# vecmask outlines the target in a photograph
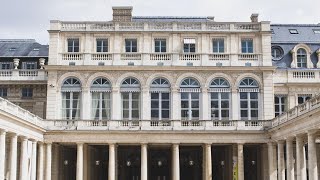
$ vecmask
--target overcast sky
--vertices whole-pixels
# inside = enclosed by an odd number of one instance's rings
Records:
[[[112,6],[121,5],[129,5],[133,6],[133,16],[215,16],[215,21],[249,21],[250,13],[260,13],[259,19],[262,20],[272,21],[272,23],[294,23],[307,24],[311,23],[315,24],[320,23],[320,0],[227,0],[2,0],[0,12],[0,39],[18,38],[29,39],[36,39],[39,43],[48,44],[48,35],[47,30],[49,26],[49,20],[72,20],[76,21],[89,20],[97,20],[102,21],[107,20],[111,20],[112,12]]]

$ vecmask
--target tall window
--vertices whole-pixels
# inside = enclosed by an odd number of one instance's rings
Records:
[[[170,118],[170,85],[168,81],[166,79],[162,78],[156,78],[152,83],[150,88],[151,96],[151,118],[157,120],[166,120]]]
[[[275,117],[280,115],[286,111],[287,101],[287,97],[283,95],[277,95],[274,97],[275,109]]]
[[[227,120],[229,119],[230,109],[230,86],[228,82],[225,79],[221,78],[217,78],[213,80],[210,85],[211,99],[211,118],[214,120]]]
[[[22,69],[29,69],[29,70],[33,69],[37,69],[37,62],[22,62]]]
[[[91,86],[92,106],[91,104],[92,111],[91,109],[91,115],[92,119],[100,120],[105,119],[111,119],[111,97],[110,99],[111,86],[110,82],[107,79],[103,78],[98,78],[93,81],[93,82]]]
[[[297,67],[304,68],[308,67],[307,66],[307,54],[305,49],[304,49],[301,48],[297,50]]]
[[[312,95],[310,94],[302,94],[298,95],[298,104],[302,104],[308,100],[311,99]]]
[[[5,98],[7,97],[7,92],[8,88],[2,88],[4,87],[0,88],[0,97]]]
[[[195,47],[196,43],[195,39],[184,39],[184,52],[187,53],[194,53],[195,51]]]
[[[125,48],[126,52],[137,52],[137,39],[125,39]]]
[[[32,98],[33,96],[33,88],[22,88],[21,92],[22,94],[22,98]]]
[[[239,85],[240,99],[240,112],[241,120],[257,120],[259,116],[259,87],[257,81],[251,78],[246,78],[242,80]]]
[[[166,52],[166,39],[155,39],[154,43],[155,41],[155,52]]]
[[[7,69],[13,69],[13,62],[0,62],[0,65],[2,66],[0,66],[2,70]]]
[[[62,93],[62,118],[65,119],[79,119],[80,117],[80,109],[81,89],[81,84],[79,80],[75,78],[69,78],[64,81],[61,89]]]
[[[241,41],[241,45],[242,53],[253,53],[253,39],[242,39]]]
[[[140,117],[140,84],[138,80],[134,78],[128,78],[123,81],[121,86],[122,102],[122,115],[124,120],[138,120]]]
[[[224,53],[224,40],[223,38],[219,39],[221,38],[217,39],[213,39],[213,53]]]
[[[96,43],[97,52],[108,52],[108,39],[98,39],[97,38]]]
[[[68,42],[68,52],[79,52],[79,39],[68,39],[67,44]]]
[[[181,99],[181,119],[184,120],[198,120],[199,118],[199,101],[200,89],[200,85],[198,81],[192,78],[185,78],[180,85]]]

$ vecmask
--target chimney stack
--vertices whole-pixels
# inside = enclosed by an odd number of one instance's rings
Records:
[[[117,7],[112,7],[113,11],[113,21],[118,22],[128,22],[132,21],[132,8],[133,10],[132,6],[115,6]]]
[[[258,20],[259,14],[255,13],[253,13],[250,18],[251,18],[251,22],[256,23],[258,23]]]

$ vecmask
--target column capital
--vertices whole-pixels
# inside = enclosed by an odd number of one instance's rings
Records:
[[[19,136],[22,141],[27,141],[29,139],[25,136]]]
[[[0,129],[0,135],[5,135],[8,131],[4,129]]]
[[[276,144],[277,143],[273,142],[269,141],[271,142],[267,142],[267,145],[270,146],[275,146]]]
[[[277,144],[280,144],[282,145],[286,142],[284,140],[279,140],[278,139]]]
[[[211,148],[212,144],[212,143],[206,143],[203,145],[207,147],[210,146]]]
[[[315,134],[316,134],[318,130],[309,130],[308,132],[307,130],[307,135],[310,136],[315,136]]]
[[[294,139],[294,137],[292,136],[284,138],[286,139],[286,142],[291,141],[295,140]]]

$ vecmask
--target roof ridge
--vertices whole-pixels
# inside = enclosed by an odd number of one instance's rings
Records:
[[[17,42],[22,43],[34,43],[37,41],[34,39],[0,39],[0,42],[4,43],[2,42],[9,43],[19,43]]]
[[[136,19],[209,19],[207,18],[211,16],[209,16],[134,16],[131,18]]]

